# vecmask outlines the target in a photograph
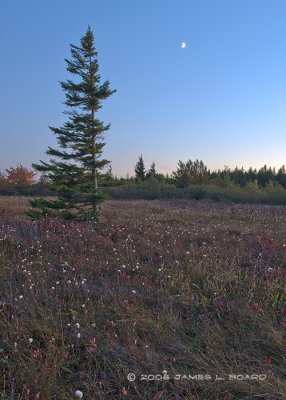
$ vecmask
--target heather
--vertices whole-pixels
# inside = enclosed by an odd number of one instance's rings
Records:
[[[3,196],[0,200],[1,214],[0,246],[1,290],[1,337],[0,346],[1,394],[3,399],[72,399],[76,390],[82,391],[85,399],[282,399],[286,396],[285,373],[285,331],[286,323],[285,306],[286,292],[285,288],[286,210],[279,206],[221,204],[208,201],[185,200],[153,201],[107,201],[102,207],[101,225],[56,219],[28,220],[24,213],[29,199]],[[265,374],[266,380],[228,380],[229,374]],[[161,375],[166,370],[170,379],[141,380],[141,375]],[[212,380],[197,380],[195,375],[211,375]],[[129,372],[137,376],[132,382],[127,379]],[[215,374],[227,379],[214,382]]]

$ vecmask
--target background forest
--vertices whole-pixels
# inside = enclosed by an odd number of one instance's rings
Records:
[[[145,164],[141,155],[134,167],[134,176],[119,177],[113,176],[111,163],[106,172],[99,174],[98,185],[109,199],[145,199],[168,198],[210,198],[215,201],[225,201],[278,204],[286,204],[286,170],[284,165],[277,169],[265,165],[259,169],[253,168],[246,169],[237,167],[233,169],[226,166],[221,170],[210,170],[204,162],[198,159],[194,161],[190,160],[186,162],[179,161],[177,169],[170,174],[164,174],[157,172],[154,161],[148,168]],[[51,196],[55,194],[49,188],[49,180],[43,175],[38,178],[34,170],[18,165],[0,172],[0,195]]]

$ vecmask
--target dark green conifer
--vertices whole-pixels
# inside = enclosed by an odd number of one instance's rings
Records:
[[[139,182],[145,180],[146,175],[145,171],[145,167],[142,155],[141,155],[138,160],[135,166],[135,178],[137,182]]]
[[[34,209],[29,211],[30,217],[38,217],[42,215],[53,214],[60,215],[66,218],[71,218],[93,220],[97,219],[99,210],[98,206],[103,197],[98,188],[98,179],[100,172],[109,162],[101,157],[104,145],[103,134],[110,129],[110,124],[106,125],[97,118],[97,113],[101,106],[102,101],[112,95],[115,91],[110,89],[110,84],[107,80],[102,84],[99,72],[99,66],[97,58],[97,52],[94,46],[94,35],[89,26],[86,34],[81,38],[80,46],[71,45],[71,60],[66,59],[67,71],[76,77],[75,81],[69,80],[59,82],[66,95],[65,105],[69,109],[64,113],[68,115],[68,120],[61,128],[49,127],[58,140],[59,149],[48,148],[47,154],[52,157],[49,163],[40,160],[40,164],[32,164],[35,169],[45,174],[50,182],[50,189],[56,192],[58,196],[56,200],[37,199],[31,202]]]
[[[149,170],[148,170],[146,174],[146,178],[155,178],[157,174],[156,172],[155,163],[156,162],[152,162],[152,163]]]

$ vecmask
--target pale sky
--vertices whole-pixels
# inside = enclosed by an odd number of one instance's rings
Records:
[[[212,169],[227,166],[261,167],[265,164],[278,167],[286,163],[285,153],[286,143],[286,2],[281,0],[155,0],[125,0],[83,1],[67,0],[42,2],[17,0],[12,2],[2,1],[0,7],[0,40],[2,77],[0,102],[1,112],[1,127],[0,170],[21,163],[28,167],[42,159],[47,160],[45,153],[48,146],[55,146],[56,142],[48,126],[59,126],[66,121],[63,93],[58,82],[69,77],[64,60],[69,57],[69,43],[79,45],[80,37],[85,34],[88,24],[93,29],[102,79],[108,79],[117,93],[103,103],[100,116],[106,123],[111,122],[112,126],[106,137],[105,157],[112,161],[113,172],[120,177],[132,172],[138,157],[142,153],[147,169],[154,160],[158,170],[163,173],[174,171],[179,160],[201,159]]]

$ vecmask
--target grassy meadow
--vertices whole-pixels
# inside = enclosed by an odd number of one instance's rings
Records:
[[[286,399],[286,209],[282,206],[217,203],[210,200],[110,200],[102,205],[101,226],[54,219],[48,219],[34,222],[25,217],[29,199],[18,197],[0,197],[0,398],[7,400],[73,400],[78,389],[83,395],[82,399],[95,400],[130,399],[135,400],[179,400]]]

